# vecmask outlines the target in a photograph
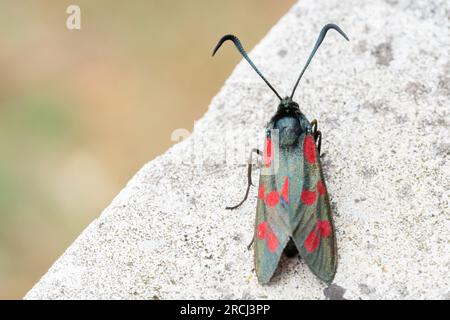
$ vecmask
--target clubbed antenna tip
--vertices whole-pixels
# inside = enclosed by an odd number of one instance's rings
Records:
[[[249,58],[240,41],[237,37],[231,34],[227,34],[221,38],[215,47],[213,51],[213,52],[212,56],[216,55],[215,54],[224,42],[228,40],[232,41],[238,50],[251,66],[277,96],[280,100],[282,100],[281,96],[278,93],[262,74],[254,64],[250,58]]]
[[[337,31],[340,34],[348,41],[350,40],[338,25],[331,23],[324,26],[321,31],[313,49],[312,52],[309,57],[306,64],[303,69],[298,79],[297,80],[290,97],[292,99],[299,82],[310,63],[316,52],[320,46],[324,39],[328,30],[333,29]]]

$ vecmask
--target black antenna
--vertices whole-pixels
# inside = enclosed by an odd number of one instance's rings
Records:
[[[320,46],[325,37],[328,30],[330,29],[334,29],[339,33],[348,41],[349,41],[348,37],[347,36],[340,28],[340,27],[334,24],[326,24],[322,29],[316,42],[311,54],[310,55],[305,66],[302,71],[295,85],[291,95],[290,98],[292,99],[299,82],[310,63],[316,52]]]
[[[224,36],[219,40],[219,41],[214,49],[212,56],[214,56],[217,51],[225,41],[230,40],[232,41],[238,50],[251,66],[257,73],[265,82],[277,96],[281,101],[283,99],[282,98],[272,86],[261,73],[254,64],[248,56],[242,45],[240,41],[236,36],[229,34]]]

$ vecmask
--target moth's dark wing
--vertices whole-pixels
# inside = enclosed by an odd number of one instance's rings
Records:
[[[257,207],[255,226],[255,236],[254,253],[255,269],[259,283],[267,283],[272,277],[278,265],[282,253],[289,239],[289,232],[286,225],[288,217],[288,208],[285,200],[286,194],[282,190],[286,190],[285,181],[280,173],[283,169],[274,161],[267,161],[267,140],[264,152],[264,166],[261,170],[259,183]],[[270,149],[276,149],[272,145]],[[279,170],[275,170],[277,166]]]
[[[301,189],[297,191],[299,198],[298,204],[291,214],[293,219],[299,221],[294,230],[293,235],[294,241],[301,256],[315,275],[329,284],[333,280],[336,270],[337,265],[336,242],[332,220],[330,204],[323,176],[319,155],[313,137],[308,133],[301,137],[302,142],[299,146],[303,157],[303,170],[300,170],[302,175],[297,182],[295,186],[301,186]]]

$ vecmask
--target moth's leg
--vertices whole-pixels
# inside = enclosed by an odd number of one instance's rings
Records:
[[[234,206],[230,207],[226,207],[225,209],[232,210],[237,208],[241,206],[247,199],[249,193],[250,187],[251,186],[253,185],[251,177],[252,169],[252,155],[253,153],[257,153],[258,155],[262,155],[262,153],[259,149],[253,148],[255,149],[252,149],[249,156],[248,165],[248,183],[245,195],[243,200],[238,204]]]
[[[254,234],[251,241],[248,245],[247,248],[247,250],[251,250],[250,249],[254,242],[255,238]]]
[[[316,139],[316,135],[318,123],[317,119],[315,119],[311,121],[312,130],[314,138],[315,139]]]
[[[318,141],[318,150],[320,156],[321,146],[322,135],[320,130],[318,130],[317,133],[317,137],[316,141]]]
[[[318,148],[319,155],[320,155],[321,145],[321,140],[322,136],[321,135],[321,131],[317,129],[318,127],[318,123],[316,119],[312,120],[314,121],[311,121],[312,130],[314,139],[317,144]]]
[[[254,186],[251,179],[252,167],[252,154],[255,153],[258,155],[262,155],[262,151],[256,148],[253,148],[250,153],[248,161],[248,183],[253,186]]]

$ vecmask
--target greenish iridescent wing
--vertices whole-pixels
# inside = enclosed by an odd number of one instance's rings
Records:
[[[299,164],[298,173],[292,181],[290,195],[297,198],[296,203],[292,205],[290,215],[293,228],[293,239],[300,254],[314,274],[324,281],[330,283],[333,279],[336,271],[337,263],[336,244],[329,200],[322,171],[319,154],[316,147],[313,137],[308,132],[300,137],[298,146],[299,154],[303,159]]]
[[[263,155],[263,166],[260,175],[255,225],[255,234],[254,253],[255,269],[259,283],[267,283],[273,275],[278,265],[282,253],[289,239],[289,232],[287,222],[289,218],[288,207],[288,203],[286,202],[288,185],[286,180],[282,178],[286,168],[282,165],[278,163],[278,156],[271,151],[276,150],[275,143],[270,137],[266,139]]]

